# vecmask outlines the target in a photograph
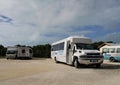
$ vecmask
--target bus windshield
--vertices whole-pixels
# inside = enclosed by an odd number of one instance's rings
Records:
[[[77,43],[76,45],[77,49],[82,49],[93,50],[94,49],[92,45],[90,44]]]

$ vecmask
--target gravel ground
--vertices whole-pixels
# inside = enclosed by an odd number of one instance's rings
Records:
[[[52,59],[27,60],[12,60],[0,59],[0,85],[120,85],[120,80],[119,82],[120,76],[120,62],[118,62],[112,63],[108,61],[104,61],[101,68],[90,67],[86,66],[82,66],[82,67],[77,69],[71,66],[61,63],[56,64]]]

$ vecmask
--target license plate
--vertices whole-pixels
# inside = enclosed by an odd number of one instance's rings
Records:
[[[90,62],[98,62],[98,60],[90,60]]]

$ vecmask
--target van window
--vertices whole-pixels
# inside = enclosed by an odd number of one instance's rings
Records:
[[[120,53],[120,48],[117,48],[117,53]]]
[[[115,48],[109,48],[109,53],[115,53]]]
[[[103,48],[102,52],[104,53],[108,53],[108,49],[107,48]]]

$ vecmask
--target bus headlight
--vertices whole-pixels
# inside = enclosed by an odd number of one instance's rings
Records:
[[[87,53],[86,52],[82,52],[82,55],[87,55]]]

